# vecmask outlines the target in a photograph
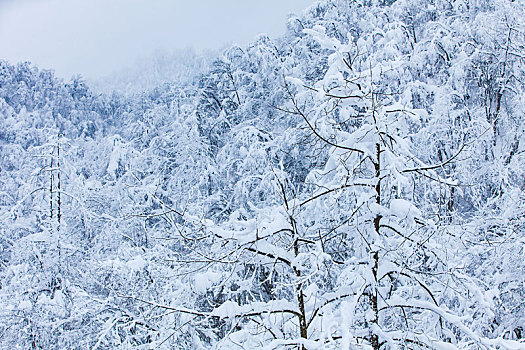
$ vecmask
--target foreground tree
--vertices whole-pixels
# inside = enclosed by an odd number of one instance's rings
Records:
[[[518,348],[518,343],[486,339],[466,322],[477,312],[491,314],[490,301],[477,292],[474,280],[455,269],[446,255],[452,244],[452,237],[433,220],[424,218],[412,200],[420,195],[417,188],[421,177],[455,187],[457,183],[436,171],[452,164],[465,146],[460,147],[452,157],[438,164],[428,166],[412,152],[411,137],[421,129],[421,112],[412,110],[401,94],[388,88],[381,80],[386,80],[382,64],[356,56],[356,50],[327,37],[322,27],[308,32],[325,45],[335,45],[335,52],[327,59],[331,64],[324,79],[308,90],[301,89],[302,82],[294,78],[288,80],[285,87],[290,96],[291,104],[286,112],[300,117],[320,144],[329,147],[329,155],[324,168],[312,171],[307,179],[312,191],[294,197],[282,174],[276,174],[276,187],[281,194],[283,205],[255,211],[254,219],[244,220],[240,212],[225,225],[208,228],[220,247],[209,261],[228,259],[237,266],[230,276],[231,285],[252,285],[245,295],[230,287],[229,299],[210,313],[245,324],[240,331],[233,332],[225,342],[255,346],[265,338],[270,347],[295,344],[303,348],[368,346],[373,349],[388,348],[440,348],[448,345],[492,347],[499,344]],[[266,279],[270,292],[266,299],[254,296],[258,288],[245,272],[247,264],[254,264]],[[312,98],[313,113],[307,113],[302,107],[306,98]]]

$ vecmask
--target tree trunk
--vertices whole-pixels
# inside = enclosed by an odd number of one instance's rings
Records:
[[[379,261],[378,247],[374,244],[373,249],[370,253],[371,255],[373,266],[372,264],[373,285],[371,286],[370,297],[370,306],[373,313],[372,319],[370,321],[375,329],[379,328],[378,319],[378,288],[377,290],[378,275],[377,277]],[[381,203],[381,170],[380,168],[381,164],[380,160],[381,150],[381,146],[379,142],[376,145],[377,155],[377,159],[374,165],[377,182],[375,189],[375,196],[376,202],[379,206]],[[379,350],[379,337],[375,330],[370,330],[370,340],[373,350]],[[380,215],[376,215],[373,222],[376,238],[380,236],[380,223],[382,216]]]

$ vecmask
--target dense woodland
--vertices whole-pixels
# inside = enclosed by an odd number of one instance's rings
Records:
[[[258,37],[247,47],[231,46],[216,57],[175,76],[183,77],[142,91],[102,93],[79,77],[67,82],[29,63],[0,62],[0,348],[10,349],[525,349],[525,3],[520,0],[323,0],[288,21],[287,33],[280,38]]]

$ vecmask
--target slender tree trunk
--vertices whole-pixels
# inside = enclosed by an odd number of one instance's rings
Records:
[[[299,312],[298,318],[300,331],[300,337],[304,339],[308,339],[308,327],[305,309],[304,297],[303,288],[302,290],[303,284],[301,281],[296,288],[296,295],[298,304]],[[290,225],[292,230],[293,246],[295,258],[299,255],[300,251],[299,247],[298,234],[296,223],[294,218],[289,214]],[[290,209],[288,203],[284,186],[280,182],[280,185],[286,210],[289,211]],[[301,271],[297,267],[293,266],[293,270],[296,276],[299,281],[301,280]],[[302,350],[306,350],[305,346],[301,344],[300,349]]]
[[[306,317],[304,299],[304,294],[302,288],[303,285],[302,282],[297,285],[296,294],[297,292],[297,298],[299,310],[299,320],[300,334],[301,338],[306,339],[308,338],[307,322]],[[297,237],[297,233],[294,221],[292,220],[292,226],[294,233],[294,253],[296,257],[299,255],[299,245]],[[296,276],[300,281],[301,277],[301,271],[295,267],[293,267]],[[306,348],[303,344],[301,347],[302,350],[306,350]]]
[[[58,144],[57,147],[57,191],[57,215],[58,227],[58,231],[60,231],[61,217],[61,179],[60,158],[60,144]]]
[[[49,174],[50,172],[50,218],[52,221],[53,217],[54,210],[53,207],[53,169],[52,171],[54,164],[53,155],[51,155],[50,164],[50,169]]]
[[[370,321],[373,328],[379,328],[378,293],[377,285],[378,281],[378,271],[379,259],[378,248],[374,243],[373,250],[369,253],[371,254],[372,264],[373,285],[371,286],[370,297],[370,305],[373,315]],[[381,152],[381,146],[379,142],[376,145],[377,159],[374,165],[377,182],[375,188],[375,195],[376,203],[380,205],[381,203],[381,164],[380,160]],[[372,329],[370,332],[370,340],[373,350],[379,350],[379,337],[376,331]],[[382,216],[377,214],[373,220],[376,239],[380,236],[380,223]]]

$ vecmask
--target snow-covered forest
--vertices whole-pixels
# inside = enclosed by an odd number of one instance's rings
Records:
[[[514,0],[322,0],[288,21],[286,34],[277,39],[261,35],[245,47],[233,46],[212,58],[186,54],[184,63],[153,63],[139,78],[122,78],[120,91],[108,92],[92,86],[80,77],[66,82],[31,64],[0,61],[0,349],[525,349],[525,1]],[[170,67],[165,74],[158,67]]]

